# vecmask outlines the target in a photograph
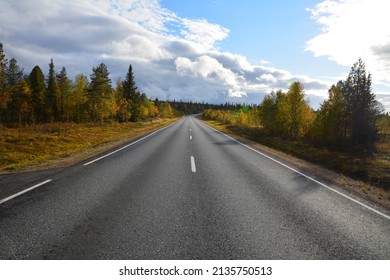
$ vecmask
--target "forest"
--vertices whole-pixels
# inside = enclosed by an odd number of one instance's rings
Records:
[[[323,102],[317,111],[313,110],[310,106],[302,84],[298,81],[292,83],[287,91],[278,90],[268,94],[258,106],[243,106],[237,110],[204,110],[203,118],[211,119],[239,126],[260,127],[268,134],[290,139],[308,142],[318,145],[335,146],[345,145],[368,146],[376,141],[388,139],[390,134],[390,117],[388,113],[384,113],[383,105],[377,99],[371,88],[372,79],[371,74],[366,72],[364,62],[360,59],[353,65],[347,78],[331,86],[328,99]]]
[[[113,86],[107,66],[103,63],[93,68],[89,78],[84,74],[77,74],[73,80],[69,79],[65,67],[57,72],[52,58],[49,64],[49,70],[46,76],[37,64],[27,76],[14,58],[7,59],[1,42],[0,44],[0,124],[8,126],[26,126],[30,124],[61,122],[102,122],[106,121],[131,122],[144,121],[159,117],[166,118],[203,112],[203,117],[240,126],[255,126],[260,127],[269,134],[312,143],[316,145],[336,146],[353,144],[360,145],[367,145],[381,139],[388,139],[390,131],[390,117],[388,113],[384,114],[383,106],[377,99],[371,88],[372,78],[366,71],[364,62],[360,59],[353,65],[347,78],[331,86],[328,99],[322,103],[317,112],[310,107],[302,84],[298,81],[292,83],[286,93],[279,89],[266,96],[259,105],[244,106],[226,103],[218,105],[214,104],[173,101],[150,100],[145,93],[141,93],[136,86],[132,65],[130,64],[124,80],[118,78]]]
[[[114,87],[110,78],[110,73],[104,63],[92,68],[92,73],[89,78],[84,74],[77,74],[73,80],[69,80],[65,66],[57,73],[53,60],[49,61],[49,73],[45,76],[38,65],[33,68],[29,75],[24,75],[24,69],[18,66],[16,58],[7,59],[1,43],[0,44],[0,124],[10,126],[20,126],[25,125],[58,122],[94,122],[115,121],[122,122],[127,121],[136,122],[158,117],[169,118],[174,116],[174,110],[168,102],[161,102],[157,99],[149,100],[145,93],[140,92],[135,83],[132,65],[130,65],[124,81],[118,79]]]
[[[118,78],[113,86],[107,66],[103,63],[93,68],[89,78],[84,74],[77,74],[71,81],[64,66],[57,72],[52,58],[49,64],[49,71],[46,76],[38,65],[33,68],[29,75],[25,75],[24,69],[19,66],[15,58],[7,59],[1,42],[0,45],[0,125],[11,127],[27,126],[31,124],[40,124],[58,122],[71,122],[80,123],[113,121],[124,122],[128,121],[133,122],[150,120],[156,118],[171,118],[177,116],[201,113],[206,109],[223,110],[237,110],[241,105],[228,103],[222,104],[215,104],[170,100],[161,101],[157,99],[150,100],[145,93],[141,93],[136,86],[132,65],[130,64],[124,81]]]

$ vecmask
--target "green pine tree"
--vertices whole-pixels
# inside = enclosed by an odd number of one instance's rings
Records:
[[[33,121],[36,122],[47,122],[46,115],[45,99],[46,89],[44,80],[45,80],[44,76],[39,66],[35,66],[31,72],[29,76],[29,81],[31,90]]]
[[[54,65],[53,60],[52,58],[49,64],[49,71],[47,79],[47,88],[45,100],[46,113],[46,117],[47,121],[50,121],[59,120],[59,114],[58,99],[59,95],[60,95],[58,86],[56,80],[55,66]]]
[[[8,62],[5,55],[3,48],[3,44],[1,42],[0,45],[0,123],[1,123],[7,108],[7,104],[9,100],[9,95],[6,89],[6,76],[7,64]]]
[[[357,62],[353,65],[349,74],[346,80],[342,85],[342,91],[345,101],[346,106],[345,111],[345,115],[349,132],[349,137],[351,142],[359,144],[366,144],[374,141],[377,133],[375,123],[382,111],[382,105],[377,101],[374,93],[372,93],[371,84],[371,74],[367,73],[365,69],[365,64],[360,57]]]
[[[6,84],[8,91],[9,97],[7,120],[7,122],[14,122],[18,121],[20,124],[19,112],[20,114],[20,101],[21,103],[20,97],[25,95],[19,96],[20,88],[20,83],[23,79],[23,68],[19,67],[15,58],[12,58],[9,63],[6,73]]]
[[[66,104],[69,110],[69,105],[71,102],[72,96],[72,84],[71,80],[67,77],[67,72],[65,67],[62,67],[61,71],[60,72],[57,76],[57,84],[59,89],[57,97],[57,106],[59,113],[59,119],[64,120],[64,119],[69,120],[69,114],[68,112],[64,110]]]
[[[132,65],[130,65],[127,73],[126,78],[123,82],[123,90],[125,99],[127,100],[130,105],[129,107],[130,109],[130,116],[131,114],[130,121],[131,121],[135,122],[139,120],[141,114],[140,110],[142,101],[142,98],[140,92],[139,92],[135,82],[134,73],[133,75]]]
[[[111,80],[109,77],[109,72],[106,65],[102,63],[97,67],[93,67],[93,72],[90,77],[89,94],[89,99],[88,101],[90,116],[93,121],[98,121],[103,122],[104,118],[108,117],[112,111],[112,107],[113,98],[112,93]]]

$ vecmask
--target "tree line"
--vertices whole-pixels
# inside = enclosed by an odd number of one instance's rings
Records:
[[[7,125],[26,125],[34,123],[61,122],[102,122],[107,120],[126,121],[134,122],[151,119],[156,117],[167,118],[174,116],[174,110],[168,102],[163,102],[156,99],[151,101],[145,94],[140,92],[135,83],[132,65],[129,66],[128,71],[124,80],[118,79],[113,87],[107,66],[103,63],[92,68],[92,73],[89,78],[83,74],[76,75],[73,81],[68,78],[66,68],[62,67],[61,72],[56,72],[53,60],[49,61],[49,73],[45,76],[38,65],[33,68],[29,75],[24,75],[24,69],[19,66],[15,58],[7,59],[4,52],[2,43],[0,43],[0,124]]]
[[[174,101],[169,101],[173,109],[182,114],[187,115],[197,114],[201,113],[205,110],[209,109],[216,110],[235,110],[239,109],[243,105],[236,103],[226,102],[222,104],[214,104],[206,102],[199,102],[185,101],[179,100],[181,101],[172,100]]]
[[[28,76],[24,74],[24,69],[19,66],[15,58],[7,59],[0,42],[0,125],[23,125],[52,122],[77,122],[130,121],[134,122],[160,117],[165,118],[180,114],[193,114],[203,112],[203,117],[237,125],[262,127],[267,133],[297,140],[305,140],[316,144],[331,145],[343,143],[364,144],[371,143],[376,140],[379,134],[383,138],[390,137],[390,116],[383,113],[383,107],[377,100],[371,89],[371,74],[366,72],[364,62],[360,59],[353,65],[347,78],[331,86],[328,99],[322,103],[320,109],[315,111],[310,107],[302,84],[298,81],[292,83],[286,92],[279,90],[267,95],[259,105],[245,105],[226,103],[220,105],[194,102],[150,100],[145,93],[141,93],[136,86],[132,65],[130,65],[124,80],[118,78],[114,87],[107,66],[103,63],[93,68],[89,78],[83,74],[77,74],[73,80],[68,79],[66,68],[62,67],[60,72],[56,72],[53,60],[49,62],[49,73],[45,76],[39,66],[35,66]]]
[[[311,142],[317,145],[366,144],[373,143],[378,137],[378,132],[388,135],[390,131],[390,118],[388,114],[383,114],[384,110],[382,104],[376,100],[376,97],[371,88],[372,79],[370,74],[366,72],[364,62],[360,59],[353,65],[347,78],[331,86],[328,92],[330,97],[320,105],[319,110],[315,111],[311,108],[305,94],[303,85],[298,81],[291,84],[287,92],[281,90],[275,91],[265,97],[259,105],[245,110],[241,109],[237,111],[205,110],[203,114],[204,118],[215,119],[227,123],[239,125],[261,126],[270,134],[292,139]]]

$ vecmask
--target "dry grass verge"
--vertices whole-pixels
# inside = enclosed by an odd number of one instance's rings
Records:
[[[174,119],[162,119],[151,122],[139,123],[116,123],[118,122],[100,124],[90,123],[86,124],[64,123],[41,124],[23,128],[10,128],[0,127],[0,173],[7,173],[19,171],[36,170],[67,166],[75,163],[110,149],[131,140],[133,138],[144,134],[175,121]]]

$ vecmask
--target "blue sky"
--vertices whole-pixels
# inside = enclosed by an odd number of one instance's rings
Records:
[[[271,1],[257,0],[242,1],[232,0],[207,0],[189,1],[163,0],[161,4],[182,17],[205,19],[212,23],[217,23],[229,29],[229,37],[216,45],[222,50],[245,55],[252,64],[257,64],[267,60],[274,66],[297,71],[302,74],[307,72],[315,76],[328,75],[332,71],[336,72],[335,75],[345,73],[349,69],[323,58],[314,58],[312,53],[304,51],[306,42],[320,32],[321,28],[311,18],[310,12],[305,8],[312,8],[322,1],[314,0],[302,0],[298,1],[284,0],[275,0]]]
[[[366,63],[366,68],[373,74],[373,91],[390,112],[390,20],[387,0],[302,0],[298,1],[282,0],[199,0],[193,1],[171,0],[17,0],[0,0],[0,38],[8,58],[15,57],[28,74],[35,65],[40,65],[44,73],[48,73],[48,64],[53,57],[57,72],[65,65],[70,79],[80,72],[90,76],[91,68],[103,62],[108,66],[113,81],[125,76],[128,66],[132,63],[138,88],[152,98],[187,101],[260,103],[265,95],[276,89],[287,90],[288,84],[297,80],[302,82],[311,105],[316,109],[327,96],[327,92],[331,85],[341,79],[345,79],[352,65],[361,57]]]

